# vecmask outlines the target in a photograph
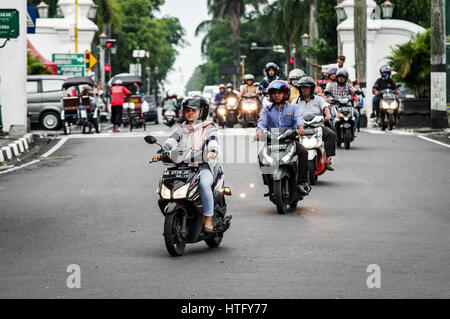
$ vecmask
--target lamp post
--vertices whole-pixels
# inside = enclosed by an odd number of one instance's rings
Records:
[[[383,19],[391,19],[393,15],[393,12],[395,5],[388,0],[385,1],[385,2],[381,4],[382,13],[383,17]]]
[[[335,8],[335,9],[337,16],[338,24],[345,20],[347,17],[347,16],[344,9],[342,5],[342,2],[339,2]]]
[[[245,65],[245,58],[246,60],[247,56],[243,55],[240,56],[241,60],[241,83],[244,83]]]
[[[49,6],[43,1],[42,1],[37,5],[37,9],[39,16],[39,18],[48,18],[49,8]]]
[[[99,36],[100,50],[100,69],[102,86],[105,87],[105,68],[104,70],[105,64],[105,49],[107,37],[107,36],[104,32]]]
[[[93,2],[89,10],[88,15],[88,19],[93,20],[96,18],[96,14],[98,10],[98,6],[94,3]]]
[[[304,33],[301,37],[302,44],[305,49],[310,45],[309,44],[310,36],[306,33]],[[309,58],[308,53],[304,50],[306,61],[306,73],[309,74],[310,72],[309,62]]]

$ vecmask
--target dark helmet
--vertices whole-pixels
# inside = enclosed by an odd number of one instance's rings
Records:
[[[302,94],[301,89],[301,87],[309,87],[311,88],[310,95],[313,95],[315,91],[316,85],[315,81],[310,77],[306,77],[308,76],[301,78],[298,84],[297,88],[299,89],[300,93],[301,94]]]
[[[266,75],[269,76],[268,73],[269,69],[272,68],[273,68],[275,72],[275,76],[277,76],[279,73],[279,68],[275,63],[271,62],[270,62],[266,64],[265,69]]]
[[[202,111],[201,115],[201,119],[203,122],[207,118],[209,110],[209,104],[207,100],[203,96],[199,95],[195,95],[184,100],[183,100],[181,104],[183,112],[184,114],[185,108],[199,109]]]
[[[249,81],[247,80],[251,80],[254,81],[255,79],[253,75],[251,74],[245,74],[244,77],[244,82]]]
[[[284,102],[289,99],[290,94],[290,90],[288,84],[285,82],[281,80],[276,80],[271,82],[267,89],[268,94],[269,92],[270,97],[270,101],[273,102],[271,95],[272,92],[275,91],[280,91],[284,92],[284,99],[283,97]]]
[[[338,76],[343,76],[345,77],[345,81],[347,81],[349,76],[348,72],[344,69],[339,69],[336,74],[336,78],[340,77]]]

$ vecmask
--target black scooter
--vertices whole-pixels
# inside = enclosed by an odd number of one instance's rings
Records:
[[[297,163],[296,146],[295,142],[298,138],[296,130],[287,130],[283,128],[276,128],[262,132],[261,140],[266,143],[259,154],[259,164],[262,172],[264,184],[268,186],[270,199],[277,207],[278,214],[285,214],[288,210],[288,205],[292,209],[296,209],[298,202],[304,198],[297,190],[297,175],[298,167]]]
[[[340,146],[343,142],[346,149],[350,149],[350,145],[354,140],[355,136],[354,133],[356,124],[355,119],[353,112],[354,107],[353,106],[354,99],[350,96],[343,96],[345,97],[331,98],[331,103],[336,105],[339,117],[336,117],[334,122],[335,130],[337,137],[337,145]]]
[[[181,256],[184,251],[186,243],[195,243],[203,240],[211,248],[218,247],[222,240],[224,232],[230,227],[231,221],[231,216],[226,215],[227,207],[225,201],[225,195],[231,195],[231,191],[229,187],[224,187],[224,177],[223,172],[220,172],[213,186],[214,204],[213,227],[214,233],[205,233],[203,230],[203,208],[199,191],[199,168],[188,166],[188,164],[195,163],[206,163],[203,160],[203,152],[190,149],[175,149],[169,152],[162,152],[161,161],[165,164],[174,164],[165,170],[159,184],[157,193],[160,197],[158,204],[165,218],[164,225],[164,236],[166,248],[171,256]],[[153,136],[145,136],[145,141],[150,144],[156,144],[161,146]]]

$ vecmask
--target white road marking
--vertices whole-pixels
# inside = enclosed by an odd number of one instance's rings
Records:
[[[432,139],[422,135],[421,135],[417,136],[417,137],[430,142],[440,145],[445,147],[450,148],[450,145],[448,144],[443,143]]]
[[[68,137],[66,136],[64,137],[62,137],[58,143],[54,146],[47,152],[40,157],[47,157],[49,156],[59,149],[68,139]]]
[[[0,175],[4,174],[18,170],[22,168],[24,168],[33,164],[40,162],[40,160],[36,160],[32,161],[26,164],[20,166],[14,167],[10,169],[4,170],[6,171],[2,171],[1,170]]]

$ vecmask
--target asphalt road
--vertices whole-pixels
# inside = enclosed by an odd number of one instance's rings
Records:
[[[322,175],[308,198],[300,202],[296,212],[278,216],[275,206],[263,195],[266,191],[260,177],[257,164],[229,163],[224,165],[227,183],[234,194],[228,198],[229,213],[233,216],[232,224],[219,248],[210,249],[203,243],[189,245],[181,258],[171,258],[165,248],[163,237],[163,217],[157,205],[156,187],[164,166],[147,164],[157,147],[144,143],[144,132],[131,134],[102,134],[103,138],[94,135],[87,138],[71,138],[48,159],[14,172],[0,176],[0,298],[446,298],[450,296],[449,186],[450,168],[450,149],[412,136],[360,133],[349,151],[340,149],[334,161],[335,171]],[[69,289],[66,285],[69,264],[78,264],[81,270],[81,288]],[[381,271],[381,288],[368,289],[366,282],[368,277],[367,266],[377,264]],[[149,129],[162,136],[167,129],[152,125]],[[230,135],[243,133],[241,129],[225,131]],[[236,140],[250,138],[242,134]]]

